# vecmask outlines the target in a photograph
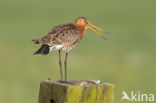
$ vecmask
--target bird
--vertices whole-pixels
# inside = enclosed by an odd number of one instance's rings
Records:
[[[60,82],[67,82],[67,60],[69,51],[77,45],[84,36],[85,32],[86,29],[88,28],[104,39],[107,40],[107,38],[106,38],[102,35],[93,29],[96,29],[100,31],[104,31],[102,29],[91,24],[86,18],[81,16],[76,19],[74,23],[63,24],[58,26],[53,27],[51,31],[40,39],[31,40],[36,44],[41,44],[41,47],[33,54],[36,55],[46,55],[52,51],[54,50],[58,51],[59,59],[60,74],[61,78]],[[65,58],[64,62],[65,66],[65,80],[63,80],[62,64],[61,57],[61,51],[65,51]]]

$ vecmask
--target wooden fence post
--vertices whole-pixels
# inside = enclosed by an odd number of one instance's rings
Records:
[[[114,85],[106,83],[101,83],[100,81],[88,80],[78,80],[68,81],[68,83],[62,83],[55,81],[49,80],[45,80],[47,81],[42,81],[40,85],[39,99],[39,103],[112,103],[113,101],[113,97]]]

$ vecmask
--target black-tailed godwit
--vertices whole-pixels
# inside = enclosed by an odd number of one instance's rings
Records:
[[[61,54],[61,50],[65,51],[66,52],[65,59],[64,64],[65,62],[65,83],[67,80],[67,59],[68,53],[71,49],[77,45],[84,36],[85,29],[89,28],[91,30],[97,34],[98,35],[105,39],[107,39],[99,33],[94,30],[95,29],[102,31],[103,30],[89,23],[89,21],[84,17],[78,17],[74,23],[65,24],[54,27],[48,34],[40,39],[34,40],[32,41],[36,44],[42,44],[40,48],[33,54],[36,55],[45,55],[49,53],[49,52],[53,50],[57,50],[59,53],[59,61],[60,69],[61,81],[63,81],[62,70]]]

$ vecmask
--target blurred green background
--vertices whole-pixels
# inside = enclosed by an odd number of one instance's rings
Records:
[[[45,80],[49,77],[54,80],[58,80],[60,78],[58,60],[58,52],[53,51],[47,56],[34,56],[32,55],[41,45],[35,45],[30,41],[33,39],[37,39],[47,34],[54,26],[67,23],[74,22],[77,17],[82,16],[86,17],[91,23],[100,27],[112,33],[112,35],[108,36],[103,33],[109,40],[106,41],[99,37],[89,30],[86,30],[85,36],[81,42],[70,52],[68,62],[68,76],[69,80],[86,79],[102,80],[100,81],[111,83],[115,85],[115,90],[114,103],[120,103],[123,90],[129,93],[133,90],[134,92],[149,93],[156,94],[156,83],[155,79],[156,67],[156,5],[156,0],[63,0],[0,0],[0,103],[38,103],[38,97],[40,81]],[[124,101],[124,103],[129,103],[131,102]]]

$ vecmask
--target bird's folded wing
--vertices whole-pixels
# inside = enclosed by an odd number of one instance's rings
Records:
[[[55,27],[45,36],[39,40],[39,43],[43,44],[54,45],[61,44],[72,43],[79,39],[79,35],[80,31],[76,26],[75,28],[75,25],[71,23],[72,24],[66,24]]]

